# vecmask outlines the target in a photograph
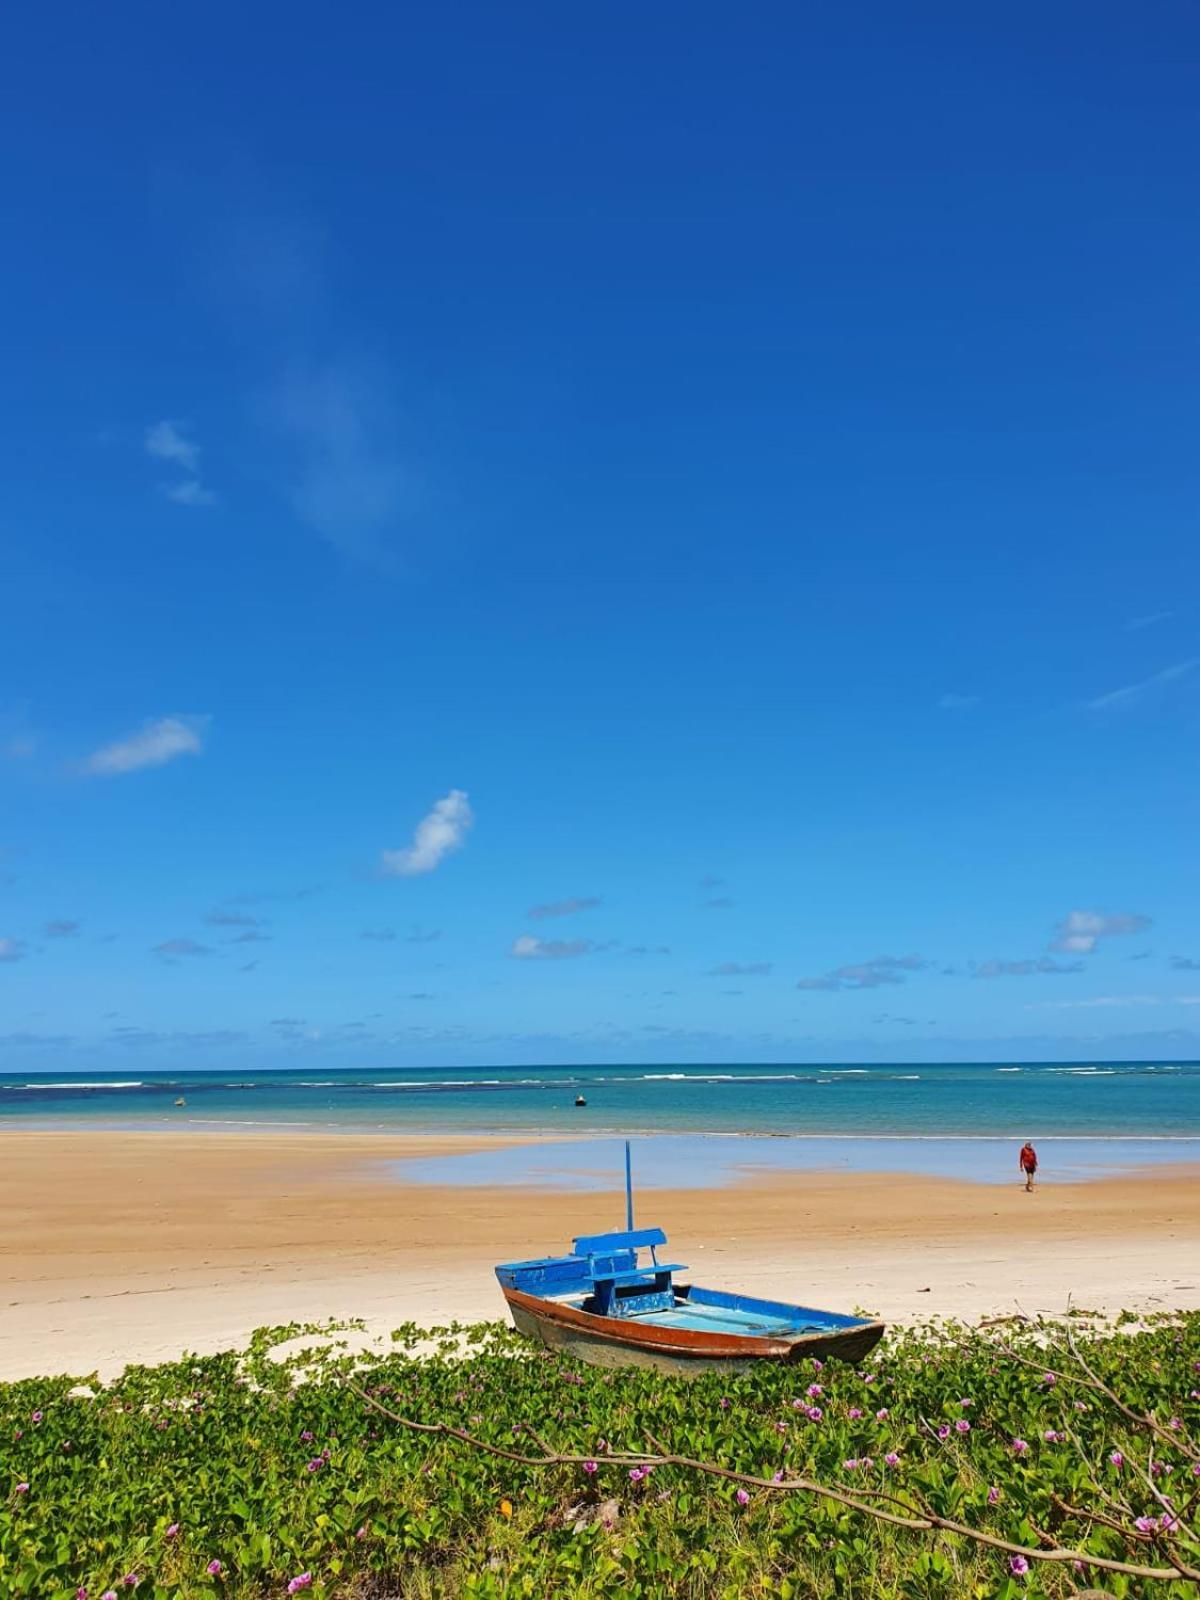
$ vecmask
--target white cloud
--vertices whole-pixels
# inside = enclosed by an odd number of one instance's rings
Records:
[[[14,963],[24,959],[26,952],[26,946],[24,941],[5,937],[0,939],[0,963]]]
[[[772,963],[767,962],[746,964],[730,961],[715,966],[707,971],[706,975],[717,977],[764,976],[769,975],[772,970]]]
[[[152,457],[169,462],[192,474],[198,472],[199,448],[195,442],[187,438],[180,425],[168,420],[161,420],[147,428],[144,441],[146,450]]]
[[[85,770],[93,775],[110,776],[161,765],[185,754],[198,755],[203,749],[203,733],[209,717],[186,717],[175,715],[147,721],[137,732],[95,751],[85,763]]]
[[[446,855],[460,848],[474,820],[467,793],[453,788],[449,794],[435,803],[431,810],[417,825],[411,845],[401,849],[382,851],[381,864],[384,873],[393,876],[415,876],[433,871]]]
[[[1079,954],[1090,954],[1100,939],[1139,932],[1151,926],[1151,919],[1141,915],[1126,913],[1107,915],[1094,910],[1073,910],[1058,925],[1052,949]]]
[[[1118,710],[1131,707],[1155,689],[1176,681],[1190,673],[1200,662],[1200,658],[1191,658],[1166,668],[1147,678],[1110,692],[1088,702],[1086,708],[1093,711]]]
[[[567,941],[559,940],[546,940],[528,935],[522,935],[515,940],[510,950],[510,956],[519,959],[563,959],[585,955],[594,951],[597,947],[593,940],[581,939]]]
[[[980,703],[980,697],[976,695],[965,695],[951,692],[943,694],[939,699],[937,703],[939,709],[948,710],[958,710],[972,708]]]

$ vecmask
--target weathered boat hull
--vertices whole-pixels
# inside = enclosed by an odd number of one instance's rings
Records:
[[[879,1341],[885,1330],[883,1322],[839,1319],[846,1325],[779,1336],[749,1336],[643,1323],[637,1319],[601,1316],[504,1286],[503,1290],[516,1330],[552,1348],[594,1365],[609,1367],[639,1366],[682,1375],[695,1375],[707,1371],[742,1372],[764,1361],[791,1364],[808,1357],[833,1358],[852,1363],[862,1360]],[[677,1286],[683,1298],[691,1292],[686,1286]]]

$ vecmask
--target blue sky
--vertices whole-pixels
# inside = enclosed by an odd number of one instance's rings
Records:
[[[975,8],[502,7],[48,6],[9,19],[0,82],[6,201],[0,527],[0,1059],[5,1067],[491,1062],[1200,1054],[1196,368],[1200,21],[1186,5]]]

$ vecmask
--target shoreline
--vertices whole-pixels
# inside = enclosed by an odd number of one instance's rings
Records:
[[[149,1362],[238,1345],[259,1325],[362,1317],[372,1339],[409,1320],[422,1325],[501,1318],[505,1310],[492,1273],[495,1263],[560,1251],[572,1235],[620,1224],[624,1203],[619,1173],[590,1190],[404,1181],[403,1163],[548,1143],[506,1131],[489,1135],[309,1133],[292,1130],[131,1132],[0,1127],[0,1304],[0,1380],[54,1370],[111,1375],[128,1362]],[[1200,1309],[1200,1228],[1198,1169],[1173,1165],[1086,1182],[1046,1182],[1027,1196],[1015,1172],[999,1184],[881,1172],[750,1170],[720,1189],[678,1185],[638,1192],[640,1218],[663,1226],[696,1280],[845,1311],[864,1306],[890,1322],[1064,1310],[1068,1300],[1098,1311]]]

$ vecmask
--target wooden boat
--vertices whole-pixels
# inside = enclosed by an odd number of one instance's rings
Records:
[[[808,1356],[858,1362],[878,1343],[886,1328],[881,1322],[677,1282],[674,1275],[688,1270],[681,1264],[657,1260],[667,1235],[659,1228],[634,1230],[627,1149],[627,1229],[575,1238],[571,1254],[498,1265],[495,1270],[516,1329],[552,1348],[601,1366],[638,1365],[687,1375],[707,1370],[737,1371],[763,1360],[792,1364]],[[649,1251],[649,1261],[638,1261],[642,1251]]]

